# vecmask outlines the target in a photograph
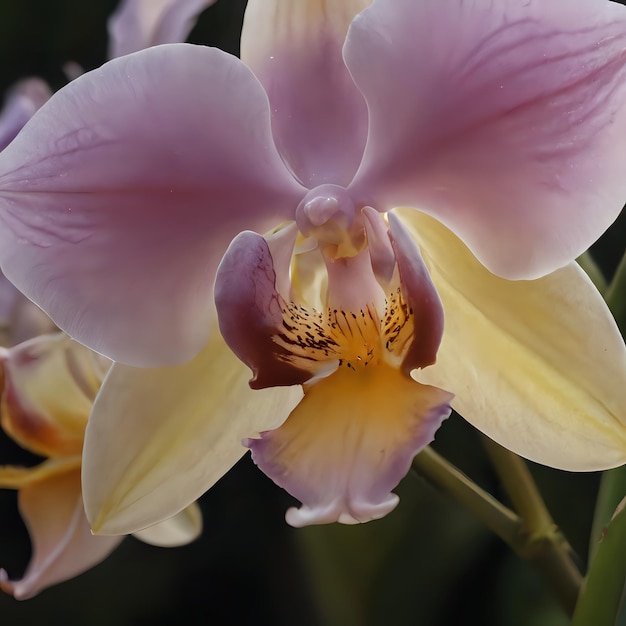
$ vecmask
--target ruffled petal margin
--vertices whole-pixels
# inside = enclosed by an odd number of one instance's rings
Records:
[[[455,232],[490,270],[506,278],[537,278],[570,262],[591,245],[616,218],[626,199],[626,178],[624,174],[626,122],[626,7],[606,0],[551,0],[547,2],[521,2],[517,0],[480,0],[450,3],[439,0],[378,0],[353,20],[344,50],[347,65],[367,102],[370,115],[370,130],[364,160],[350,188],[353,195],[383,212],[398,206],[413,206],[433,214]]]
[[[87,515],[95,532],[101,534],[124,534],[133,533],[171,517],[196,500],[232,467],[246,451],[240,441],[282,423],[303,395],[299,386],[252,391],[247,384],[251,371],[233,355],[216,330],[210,341],[195,359],[181,366],[153,369],[138,369],[116,364],[112,368],[95,403],[86,432],[83,460],[83,493]]]
[[[530,281],[507,281],[488,272],[457,237],[431,217],[409,209],[396,211],[422,248],[424,258],[444,306],[445,329],[436,364],[413,374],[419,381],[441,386],[456,394],[452,407],[478,429],[505,447],[533,461],[564,470],[581,471],[601,470],[626,463],[626,347],[613,318],[600,294],[579,266],[573,263],[543,278]]]
[[[404,375],[400,370],[382,363],[368,368],[360,368],[355,371],[344,368],[306,387],[304,398],[281,427],[275,430],[261,433],[260,439],[247,440],[256,464],[273,480],[303,503],[303,507],[288,509],[286,521],[295,527],[334,522],[352,524],[380,518],[390,512],[398,503],[398,496],[390,492],[407,473],[414,456],[434,438],[435,431],[449,414],[452,395],[440,389],[419,384]]]

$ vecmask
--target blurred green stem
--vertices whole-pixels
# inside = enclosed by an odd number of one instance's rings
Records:
[[[595,509],[589,551],[591,559],[594,555],[600,540],[618,504],[626,494],[626,465],[612,470],[605,471],[602,476]],[[625,253],[605,294],[606,302],[614,316],[623,335],[626,334],[626,253]]]
[[[544,578],[568,615],[572,616],[582,582],[582,576],[572,560],[572,551],[568,543],[551,518],[528,469],[521,458],[493,443],[493,450],[489,451],[495,467],[510,498],[519,515],[509,509],[477,485],[463,473],[429,447],[423,450],[414,460],[413,469],[441,490],[451,495],[481,520],[522,558],[530,563]]]
[[[583,581],[582,575],[574,561],[575,554],[568,542],[553,520],[547,508],[525,461],[521,457],[483,435],[483,443],[502,484],[516,511],[523,521],[521,531],[524,538],[521,547],[517,551],[520,556],[532,563],[549,585],[569,616],[573,614]]]
[[[425,478],[436,487],[452,496],[487,525],[489,529],[510,545],[515,544],[518,538],[521,521],[518,516],[477,485],[469,478],[430,447],[426,447],[414,460],[412,466],[414,471]]]

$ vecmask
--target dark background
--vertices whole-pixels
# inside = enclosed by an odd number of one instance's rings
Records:
[[[80,577],[47,590],[35,599],[21,602],[0,594],[0,625],[12,626],[47,622],[67,626],[163,626],[173,624],[228,626],[442,626],[469,622],[487,626],[560,626],[569,623],[534,571],[453,500],[437,492],[416,475],[409,475],[397,490],[402,502],[386,519],[355,527],[331,526],[291,529],[284,521],[284,512],[293,501],[244,458],[223,480],[200,500],[206,525],[202,537],[192,545],[176,549],[159,549],[128,538],[105,562]],[[41,76],[57,89],[67,82],[61,67],[70,60],[89,70],[106,61],[106,21],[117,0],[0,0],[0,94],[22,77]],[[554,518],[584,561],[599,474],[570,474],[531,465]],[[438,433],[435,447],[483,486],[504,499],[475,431],[458,416],[452,416]],[[236,54],[245,0],[221,0],[203,14],[189,41],[214,45]],[[23,571],[30,554],[28,536],[17,512],[15,492],[0,490],[0,564],[15,578]],[[623,215],[592,250],[608,277],[624,251],[626,219]],[[36,461],[0,435],[0,464]]]

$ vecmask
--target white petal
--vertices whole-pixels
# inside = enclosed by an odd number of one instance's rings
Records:
[[[203,526],[201,509],[195,502],[190,505],[174,516],[146,529],[134,533],[134,536],[144,542],[153,545],[163,547],[175,547],[185,545],[192,542],[200,536]]]

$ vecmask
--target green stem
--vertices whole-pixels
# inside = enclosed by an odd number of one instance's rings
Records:
[[[525,462],[517,455],[485,436],[482,436],[482,441],[503,486],[512,503],[514,508],[524,520],[527,526],[537,532],[542,533],[553,527],[554,523],[531,474]]]
[[[429,447],[425,448],[413,461],[413,471],[423,476],[439,489],[451,495],[481,520],[522,558],[528,561],[544,578],[569,616],[573,613],[582,583],[582,576],[572,559],[573,552],[565,538],[553,521],[525,464],[518,456],[492,442],[487,446],[497,471],[511,500],[522,516],[517,515],[481,488],[454,466]]]
[[[601,478],[594,514],[589,547],[589,562],[591,562],[600,544],[602,538],[619,503],[624,497],[626,493],[626,466],[622,466],[614,469],[604,471]]]
[[[626,465],[603,472],[601,480],[595,508],[589,549],[590,563],[598,547],[600,540],[614,513],[616,508],[626,493]],[[626,334],[626,253],[625,253],[605,294],[606,301],[617,322],[622,334]]]
[[[426,447],[414,460],[412,466],[414,471],[425,478],[436,487],[452,496],[486,524],[490,530],[496,534],[508,544],[515,548],[519,541],[520,518],[514,513],[473,482],[469,478],[430,447]]]
[[[533,564],[550,586],[563,607],[570,616],[572,616],[583,581],[582,576],[573,559],[574,553],[566,539],[553,520],[544,502],[526,463],[517,455],[484,436],[483,439],[485,447],[503,486],[515,509],[520,515],[523,521],[524,546],[518,554]]]

